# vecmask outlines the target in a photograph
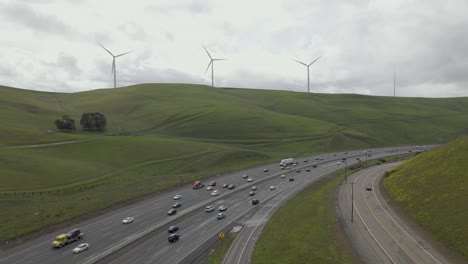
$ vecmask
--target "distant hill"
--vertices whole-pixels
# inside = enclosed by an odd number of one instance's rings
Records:
[[[414,158],[407,161],[396,168],[384,181],[384,185],[387,190],[417,222],[432,232],[449,247],[453,248],[468,260],[468,205],[468,137],[465,136],[443,146],[421,154]]]

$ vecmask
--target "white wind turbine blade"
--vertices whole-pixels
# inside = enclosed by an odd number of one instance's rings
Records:
[[[132,52],[134,51],[128,51],[130,52],[123,53],[115,56],[115,57],[119,57],[127,54]]]
[[[205,48],[204,44],[203,47],[205,50],[207,54],[210,58],[211,59],[213,59],[206,48]]]
[[[213,61],[213,59],[211,59],[210,62],[207,67],[205,73],[205,75],[208,70]]]
[[[107,51],[110,55],[114,57],[114,55],[102,45],[98,42],[97,42],[101,47]]]
[[[300,61],[292,59],[295,61],[305,66],[309,66],[308,65]]]
[[[310,66],[315,63],[315,62],[321,58],[322,57],[318,57],[317,59],[312,62],[308,65],[305,66]]]

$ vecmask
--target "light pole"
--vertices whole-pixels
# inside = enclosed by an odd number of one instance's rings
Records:
[[[366,169],[367,167],[367,160],[368,154],[367,156],[367,151],[364,151],[366,159]]]
[[[351,195],[351,222],[353,222],[353,215],[354,199],[353,195],[354,191],[354,186],[355,182],[352,182],[351,184],[352,188]]]

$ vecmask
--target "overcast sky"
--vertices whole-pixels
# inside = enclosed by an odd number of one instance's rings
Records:
[[[211,70],[204,73],[210,61],[202,46],[206,46],[213,58],[226,58],[229,60],[215,62],[215,86],[300,91],[307,92],[307,68],[292,59],[298,60],[307,64],[320,57],[310,68],[310,92],[329,93],[353,93],[375,95],[393,95],[393,73],[396,72],[396,96],[445,97],[468,96],[468,1],[464,0],[275,0],[141,0],[128,1],[102,0],[0,0],[0,21],[2,37],[0,43],[0,85],[43,91],[72,92],[113,87],[113,79],[111,75],[112,57],[96,43],[99,42],[116,55],[129,51],[133,52],[116,59],[117,87],[141,83],[193,83],[211,85]]]

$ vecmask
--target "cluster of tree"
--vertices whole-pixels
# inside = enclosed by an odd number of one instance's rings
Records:
[[[106,117],[102,114],[98,112],[94,112],[90,113],[83,113],[80,122],[81,127],[82,126],[83,130],[96,131],[101,131],[105,129],[107,125],[107,121]],[[55,126],[56,124],[57,129],[66,130],[75,130],[75,120],[66,115],[64,115],[61,120],[59,119],[55,121]]]

